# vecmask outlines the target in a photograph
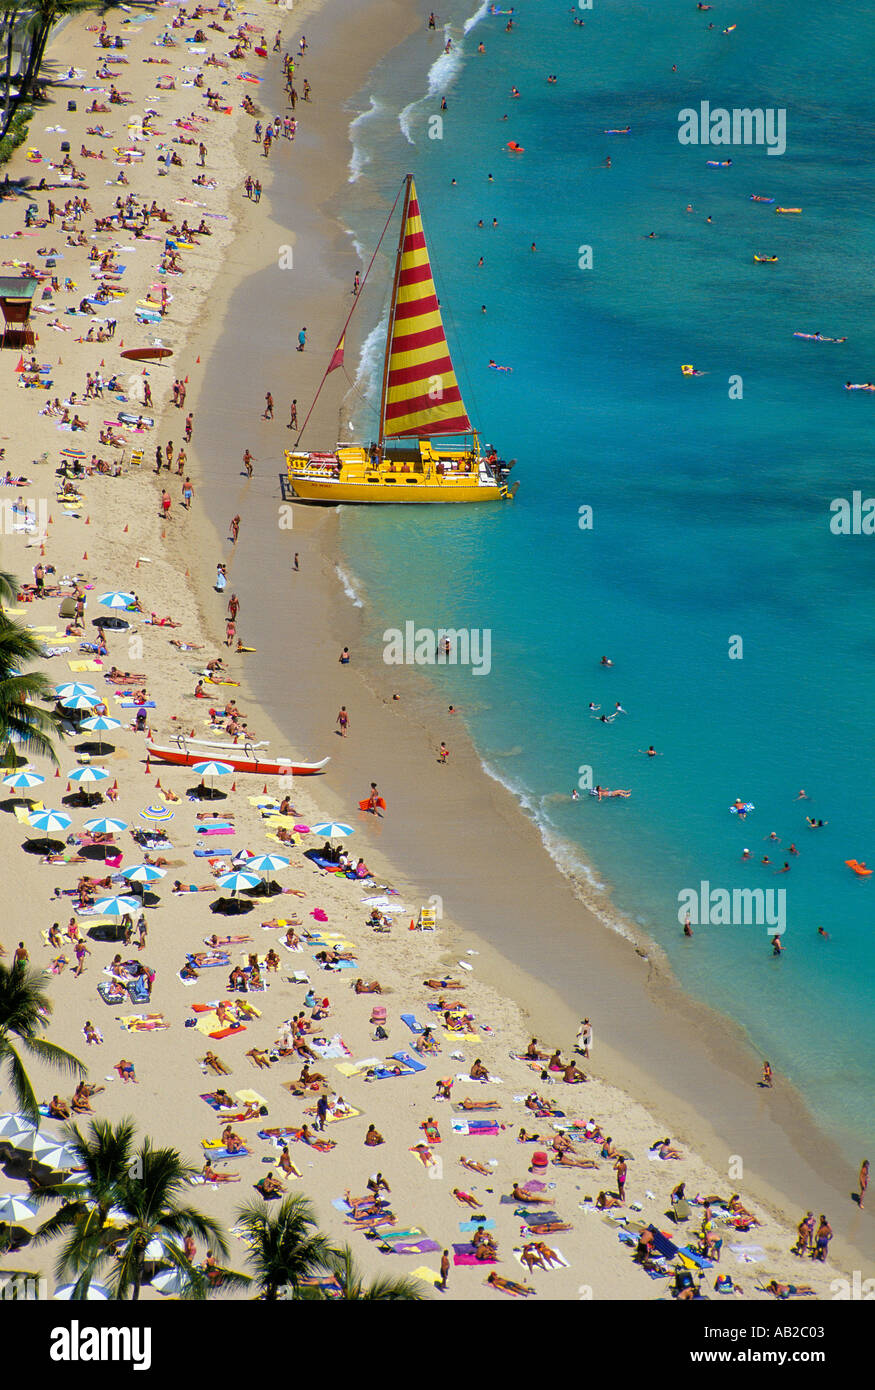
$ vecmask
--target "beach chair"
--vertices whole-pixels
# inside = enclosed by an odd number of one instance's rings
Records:
[[[65,596],[61,601],[57,615],[61,618],[69,619],[75,616],[76,602],[74,596]]]
[[[689,1202],[685,1199],[681,1199],[674,1203],[672,1209],[674,1216],[675,1222],[679,1223],[690,1219],[691,1212]]]

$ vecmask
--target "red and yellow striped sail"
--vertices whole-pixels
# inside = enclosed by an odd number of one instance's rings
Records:
[[[411,179],[401,242],[400,265],[389,354],[389,363],[383,433],[388,437],[408,436],[453,435],[471,431],[472,427],[463,403],[447,345],[424,236],[415,184]]]

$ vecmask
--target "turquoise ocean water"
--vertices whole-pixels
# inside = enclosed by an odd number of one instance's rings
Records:
[[[497,508],[346,511],[342,532],[348,567],[366,590],[375,651],[387,626],[489,628],[493,637],[490,675],[439,670],[434,677],[461,707],[487,768],[517,793],[559,862],[607,889],[615,913],[641,926],[665,949],[683,986],[733,1018],[856,1154],[872,1116],[871,1068],[862,1042],[874,1024],[875,881],[854,877],[845,859],[875,860],[872,725],[875,653],[871,616],[875,537],[830,532],[830,501],[872,492],[873,394],[842,389],[875,376],[871,265],[875,242],[870,155],[874,114],[868,55],[875,51],[875,13],[852,0],[799,8],[787,0],[733,0],[700,14],[689,0],[596,0],[575,26],[568,0],[520,0],[511,34],[504,19],[453,0],[441,6],[438,33],[421,32],[371,75],[351,105],[353,152],[345,219],[368,256],[405,171],[415,172],[453,354],[469,411],[502,455],[518,457],[519,500]],[[702,926],[685,942],[678,922],[678,893],[706,880],[714,887],[786,890],[785,957],[773,960],[766,925]],[[714,107],[786,110],[787,153],[770,157],[763,146],[706,148],[678,143],[678,112],[706,100]],[[351,415],[362,435],[373,427],[375,332],[364,353]],[[628,801],[569,800],[583,766],[603,785],[633,789]],[[590,700],[609,711],[618,699],[629,713],[606,726],[589,716]],[[848,338],[840,345],[794,340],[794,330]],[[736,795],[757,807],[743,824],[727,811]],[[448,100],[440,140],[428,136],[442,94]],[[375,325],[384,307],[379,292],[359,309]],[[792,870],[781,877],[757,863],[763,853]],[[752,192],[804,213],[781,217]],[[593,508],[593,529],[580,529],[580,507]],[[753,252],[778,255],[778,264],[754,264]],[[732,158],[731,168],[706,168],[707,158]],[[741,638],[742,659],[730,659],[731,639]],[[741,399],[730,399],[730,378],[740,378]],[[830,823],[812,832],[806,812]],[[684,378],[684,362],[706,374]],[[489,371],[490,357],[513,371]]]

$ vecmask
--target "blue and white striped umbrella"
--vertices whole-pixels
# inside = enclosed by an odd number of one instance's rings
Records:
[[[324,823],[314,824],[311,828],[312,833],[329,838],[345,838],[350,836],[354,833],[352,827],[342,823],[326,822]]]
[[[10,774],[3,778],[4,785],[19,789],[30,788],[45,782],[45,777],[41,774],[32,771],[28,769],[23,770]]]
[[[31,813],[28,818],[28,823],[36,829],[49,833],[67,829],[71,823],[71,817],[65,813],[53,810],[45,810]]]
[[[97,694],[96,688],[89,684],[78,682],[67,682],[55,687],[55,693],[58,698],[63,699],[73,698],[77,696],[89,697]]]
[[[93,696],[76,695],[62,700],[61,703],[64,708],[77,710],[90,709],[94,708],[96,704],[100,703],[100,699],[96,692]]]
[[[112,1297],[111,1291],[99,1283],[92,1282],[83,1296],[85,1301],[110,1301]],[[56,1286],[51,1298],[58,1300],[73,1300],[76,1287],[73,1283]]]
[[[80,727],[90,731],[104,731],[113,730],[121,727],[121,721],[112,717],[103,715],[93,716],[81,721]]]
[[[127,829],[127,822],[113,818],[100,817],[86,821],[83,829],[92,834],[109,834],[120,833]]]
[[[193,765],[193,771],[197,774],[203,777],[212,777],[224,775],[232,773],[234,769],[232,766],[226,763],[215,761],[205,761]]]
[[[143,906],[137,897],[114,896],[97,899],[94,906],[97,911],[105,916],[120,918],[138,911]]]
[[[133,867],[128,870],[122,872],[122,877],[128,881],[146,883],[156,881],[166,876],[166,870],[153,865],[144,863]]]
[[[67,781],[80,783],[101,781],[109,778],[110,773],[107,769],[96,766],[87,765],[77,768],[67,775]]]
[[[246,888],[255,888],[261,881],[258,874],[235,871],[217,878],[217,885],[224,889],[229,889],[233,892]]]
[[[37,1127],[22,1112],[6,1112],[0,1116],[0,1139],[10,1139],[17,1135],[23,1135]]]
[[[257,855],[247,859],[245,866],[247,871],[262,873],[270,873],[288,867],[290,863],[289,857],[268,853],[261,855]]]
[[[1,1194],[0,1199],[0,1221],[18,1223],[29,1220],[36,1216],[37,1208],[33,1203],[16,1194]]]
[[[113,591],[100,596],[97,601],[102,605],[114,609],[127,609],[135,600],[135,595],[132,593],[117,591]]]

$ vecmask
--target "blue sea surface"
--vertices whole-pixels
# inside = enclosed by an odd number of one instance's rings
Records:
[[[498,507],[346,509],[342,532],[347,561],[368,594],[375,652],[387,627],[478,628],[492,632],[491,671],[435,670],[434,679],[462,710],[487,768],[519,794],[558,861],[608,890],[613,910],[661,944],[684,988],[738,1021],[774,1068],[799,1086],[818,1118],[855,1152],[870,1131],[873,1096],[865,1039],[875,1022],[875,880],[854,876],[844,860],[875,861],[872,727],[875,651],[871,617],[875,537],[832,533],[830,501],[875,492],[871,462],[875,395],[842,387],[875,378],[872,272],[875,232],[871,177],[873,9],[850,0],[800,8],[786,0],[736,0],[700,14],[690,0],[601,0],[573,12],[567,0],[520,0],[509,34],[505,18],[450,0],[435,34],[419,33],[374,72],[352,104],[354,142],[346,219],[368,258],[405,172],[414,172],[452,352],[469,413],[502,456],[517,458],[518,500]],[[714,887],[786,890],[785,955],[773,959],[767,925],[697,926],[691,942],[680,931],[678,894],[705,881]],[[679,144],[679,112],[705,100],[713,107],[786,110],[787,151]],[[374,429],[379,332],[364,350],[359,382],[371,403],[348,402],[360,438]],[[595,783],[633,791],[629,800],[569,799],[588,767]],[[359,310],[378,324],[390,258],[378,261],[381,288]],[[628,710],[607,726],[589,714],[589,702]],[[841,345],[794,339],[794,330],[848,338]],[[728,812],[736,796],[756,807],[744,823]],[[774,206],[802,207],[801,216],[776,216]],[[753,253],[778,255],[777,264],[754,264]],[[806,814],[829,822],[811,831]]]

